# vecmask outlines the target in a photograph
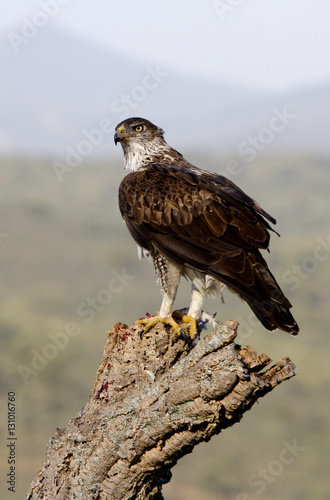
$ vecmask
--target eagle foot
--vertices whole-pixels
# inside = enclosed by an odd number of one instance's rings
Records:
[[[207,325],[208,323],[215,329],[222,325],[223,323],[215,319],[216,313],[212,314],[205,311],[201,311],[201,314],[198,320],[187,315],[188,311],[188,308],[183,308],[173,312],[173,316],[178,318],[184,322],[183,317],[190,318],[197,323],[196,324],[197,334],[199,335],[202,330],[207,330]],[[186,322],[191,322],[190,319]]]
[[[188,329],[189,335],[189,340],[194,341],[194,340],[199,338],[198,323],[197,319],[185,314],[180,313],[180,311],[175,311],[173,314],[174,316],[179,318],[183,323],[190,323],[190,325]]]
[[[185,333],[175,321],[172,316],[168,317],[169,318],[164,318],[157,314],[156,316],[145,318],[140,319],[135,322],[136,325],[145,325],[143,332],[143,333],[147,333],[149,330],[159,322],[160,322],[171,327],[176,336],[176,337],[185,336]]]

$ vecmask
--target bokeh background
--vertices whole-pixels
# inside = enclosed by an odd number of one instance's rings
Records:
[[[205,306],[222,320],[233,319],[240,321],[239,341],[271,356],[275,361],[288,355],[299,367],[299,375],[275,390],[245,415],[241,423],[197,448],[174,467],[172,482],[163,488],[166,500],[329,499],[329,338],[328,331],[330,242],[329,213],[330,156],[329,123],[330,96],[329,31],[330,4],[324,0],[248,0],[153,2],[149,0],[118,2],[75,0],[14,0],[1,5],[0,34],[0,181],[1,198],[0,253],[1,433],[4,437],[0,450],[1,498],[22,499],[40,466],[49,438],[83,407],[89,395],[103,349],[107,331],[115,321],[131,324],[138,318],[159,308],[160,297],[149,261],[138,261],[135,245],[124,226],[117,207],[117,188],[124,174],[121,150],[113,145],[114,126],[128,116],[144,116],[163,128],[167,141],[195,165],[227,175],[276,218],[280,239],[273,233],[268,263],[291,302],[302,333],[296,338],[280,332],[268,332],[255,320],[248,307],[226,292],[225,303],[209,300]],[[7,393],[16,392],[17,414],[17,478],[15,494],[7,490]],[[183,307],[188,303],[189,285],[183,282],[176,306]]]

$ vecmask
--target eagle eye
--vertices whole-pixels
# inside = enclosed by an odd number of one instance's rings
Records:
[[[137,132],[141,132],[143,130],[143,126],[142,125],[138,125],[134,127],[134,130]]]

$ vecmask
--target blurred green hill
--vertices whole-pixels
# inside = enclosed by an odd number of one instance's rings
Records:
[[[47,158],[1,158],[0,292],[1,404],[6,409],[7,392],[14,391],[17,397],[18,473],[17,491],[11,498],[22,498],[41,465],[47,442],[58,427],[63,427],[84,405],[89,395],[103,350],[107,330],[117,321],[131,324],[147,312],[154,313],[159,307],[161,298],[155,281],[153,267],[146,259],[138,262],[136,246],[123,224],[117,205],[118,184],[125,173],[121,162],[109,161],[84,162],[58,180]],[[330,441],[329,365],[326,353],[330,346],[328,331],[330,248],[329,212],[330,159],[311,155],[263,156],[259,154],[254,162],[241,166],[239,174],[231,178],[278,220],[276,229],[282,236],[272,235],[271,253],[265,256],[278,281],[293,304],[293,313],[302,331],[296,339],[282,332],[267,332],[254,318],[249,308],[230,293],[225,293],[225,305],[219,300],[208,300],[204,309],[217,313],[220,320],[234,319],[240,322],[239,343],[252,345],[259,353],[265,352],[275,360],[288,355],[300,367],[298,376],[280,387],[251,410],[238,425],[207,443],[201,445],[174,468],[172,482],[163,489],[167,500],[263,499],[268,500],[327,500],[329,495],[328,460]],[[232,157],[207,158],[193,152],[189,158],[195,165],[222,173]],[[176,304],[177,309],[189,304],[189,284],[183,282]],[[8,473],[7,451],[3,445],[0,456],[2,478]],[[7,435],[7,413],[3,411],[0,425],[3,436]],[[3,482],[0,498],[9,498],[6,486]]]

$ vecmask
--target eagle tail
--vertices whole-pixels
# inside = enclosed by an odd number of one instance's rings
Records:
[[[267,300],[257,301],[245,296],[244,298],[262,324],[269,330],[274,330],[278,328],[292,335],[297,335],[299,331],[299,328],[288,307],[281,304],[271,298]]]
[[[255,279],[254,288],[260,296],[256,301],[254,297],[247,296],[246,300],[249,305],[263,325],[269,330],[273,330],[277,328],[296,336],[300,330],[290,311],[291,304],[282,291],[273,275],[270,271],[265,261],[261,258],[259,263],[255,265]]]
[[[265,261],[259,255],[259,262],[254,264],[250,269],[253,273],[253,279],[250,286],[246,285],[246,281],[242,281],[235,276],[228,276],[221,275],[215,272],[211,273],[219,279],[234,291],[238,293],[241,298],[246,301],[262,324],[269,330],[274,330],[278,328],[293,335],[297,335],[300,330],[290,311],[291,304],[282,291],[268,267]]]

